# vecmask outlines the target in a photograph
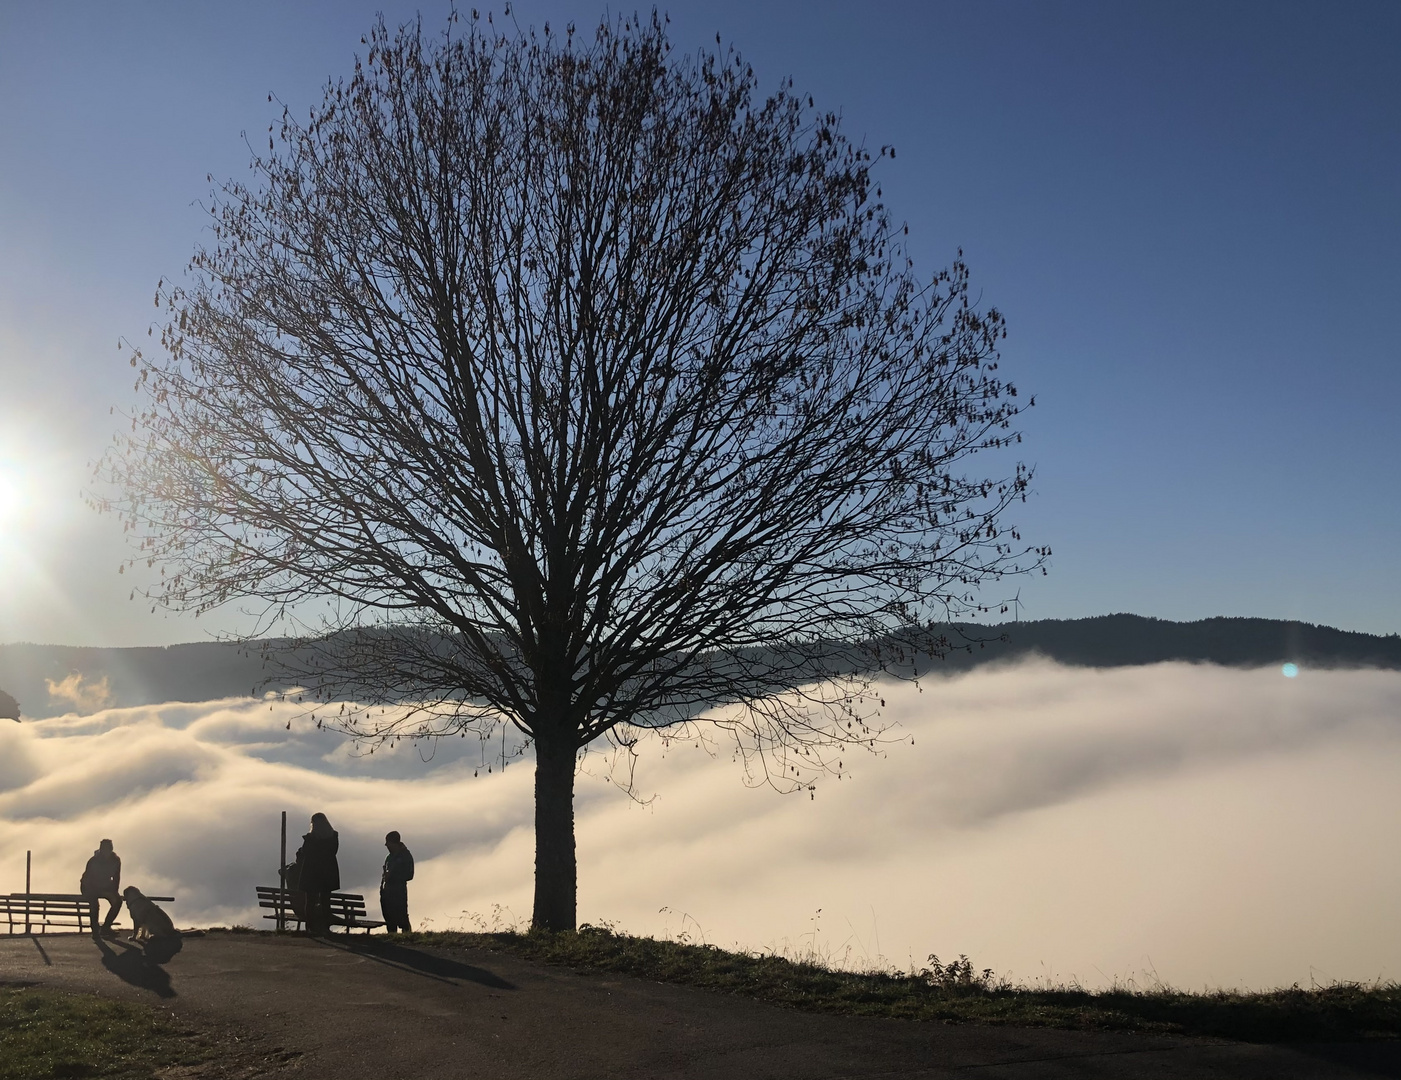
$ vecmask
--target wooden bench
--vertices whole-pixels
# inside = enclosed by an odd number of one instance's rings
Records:
[[[43,893],[11,893],[0,897],[0,915],[6,919],[9,934],[47,933],[50,928],[63,929],[92,930],[90,898],[77,894]],[[149,897],[152,901],[172,903],[173,897]]]
[[[34,894],[12,893],[0,897],[0,908],[7,920],[9,934],[46,933],[52,928],[91,930],[91,905],[87,898],[77,894]]]
[[[365,918],[367,911],[364,896],[360,894],[332,893],[329,901],[332,926],[344,926],[347,930],[362,929],[367,933],[374,929],[385,925],[383,921]],[[302,928],[303,919],[293,908],[291,891],[271,886],[255,886],[260,907],[272,910],[262,918],[276,920],[279,926],[288,926],[294,923],[297,930]]]

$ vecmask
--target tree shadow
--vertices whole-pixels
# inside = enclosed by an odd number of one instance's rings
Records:
[[[317,938],[321,944],[340,949],[390,967],[454,985],[459,979],[495,989],[516,990],[515,985],[487,970],[444,957],[422,952],[416,949],[366,936],[362,938],[342,941],[326,938]]]
[[[99,936],[94,941],[102,955],[102,963],[105,968],[130,985],[149,991],[162,998],[172,998],[177,996],[168,973],[156,963],[139,947],[123,942],[117,942],[120,951],[114,950],[107,940]]]

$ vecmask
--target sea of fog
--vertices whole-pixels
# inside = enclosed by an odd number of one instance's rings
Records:
[[[720,747],[642,745],[634,801],[604,779],[607,762],[587,757],[577,784],[580,918],[628,931],[825,958],[854,966],[922,966],[931,952],[947,960],[960,953],[1013,978],[1222,987],[1401,978],[1401,672],[1240,670],[1176,663],[1092,671],[1036,661],[883,689],[897,742],[848,757],[846,778],[821,781],[813,799],[745,786],[742,768]],[[310,813],[323,810],[340,832],[343,887],[374,897],[385,831],[398,828],[418,859],[410,910],[420,928],[471,928],[529,918],[533,851],[530,760],[500,768],[499,749],[471,738],[440,743],[432,757],[407,741],[372,755],[299,719],[295,704],[239,699],[116,709],[0,725],[0,891],[22,890],[26,850],[33,851],[34,891],[74,891],[85,859],[105,836],[124,858],[124,882],[178,898],[172,911],[181,926],[259,924],[253,886],[276,883],[280,811],[288,810],[293,849]]]

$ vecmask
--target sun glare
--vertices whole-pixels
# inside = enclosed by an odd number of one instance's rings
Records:
[[[11,519],[21,512],[23,501],[21,490],[10,469],[0,464],[0,531],[8,531],[5,526],[11,523]]]
[[[0,456],[0,544],[13,545],[32,523],[35,501],[31,494],[31,478],[11,459]]]

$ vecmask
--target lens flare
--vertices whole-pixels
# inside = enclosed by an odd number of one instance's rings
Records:
[[[1288,678],[1295,678],[1299,673],[1299,668],[1294,662],[1288,662],[1282,665],[1282,674]]]
[[[0,466],[0,519],[8,518],[20,511],[23,501],[19,486]]]

